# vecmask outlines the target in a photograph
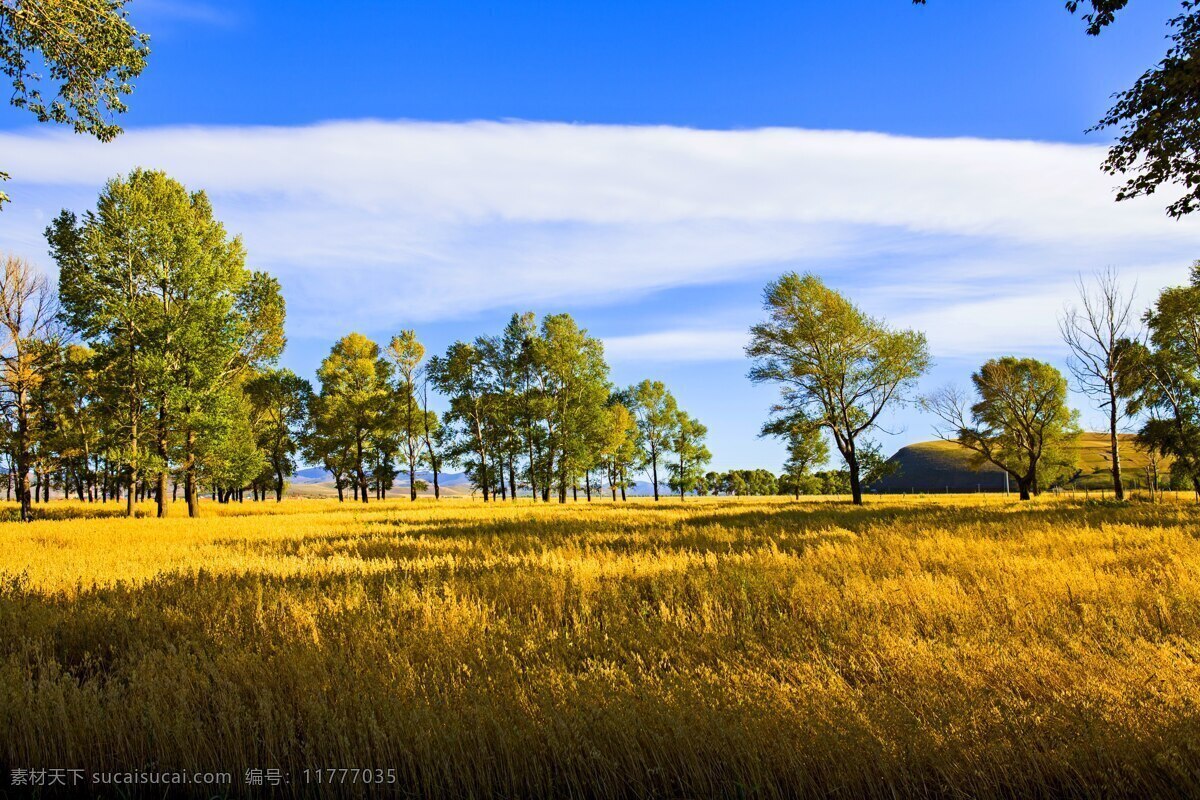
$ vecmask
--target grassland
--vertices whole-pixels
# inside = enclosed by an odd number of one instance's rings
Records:
[[[95,510],[67,503],[49,507],[64,520],[0,526],[0,765],[125,770],[149,766],[233,771],[279,767],[291,777],[282,795],[318,794],[302,770],[322,767],[393,768],[401,795],[428,797],[869,797],[1198,796],[1200,785],[1200,507],[1188,502],[1108,504],[1047,497],[1031,503],[986,496],[869,498],[865,509],[830,501],[709,501],[551,506],[393,501],[361,507],[312,500],[216,509],[208,519],[69,519]]]

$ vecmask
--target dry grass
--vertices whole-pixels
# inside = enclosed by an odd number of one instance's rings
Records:
[[[712,501],[551,506],[391,501],[362,507],[315,501],[236,507],[202,521],[100,518],[0,525],[0,764],[125,769],[153,765],[234,771],[278,766],[291,774],[290,795],[316,791],[299,782],[304,767],[395,767],[403,790],[421,797],[972,796],[1198,796],[1200,782],[1200,508],[1188,503],[1111,505],[1045,498],[1029,505],[988,495],[870,500],[863,510],[827,501]]]

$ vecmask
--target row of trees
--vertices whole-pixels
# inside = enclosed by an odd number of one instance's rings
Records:
[[[706,473],[703,484],[697,489],[698,493],[715,496],[762,496],[793,495],[798,498],[802,495],[844,495],[849,493],[849,470],[816,470],[806,469],[794,472],[785,472],[778,476],[768,470],[759,468]]]
[[[138,499],[153,498],[161,517],[181,491],[193,517],[203,488],[219,500],[281,496],[300,459],[324,465],[333,476],[341,498],[349,488],[356,499],[383,498],[403,469],[412,500],[423,486],[417,470],[432,471],[434,496],[440,496],[438,473],[448,464],[461,466],[486,500],[512,498],[525,491],[544,501],[608,489],[623,497],[634,473],[647,471],[657,500],[661,475],[681,495],[699,488],[708,459],[705,427],[681,409],[663,383],[648,381],[626,388],[613,387],[601,344],[568,315],[516,315],[499,335],[451,344],[444,355],[428,358],[414,331],[404,329],[384,347],[355,332],[337,341],[317,371],[317,386],[276,364],[285,344],[283,297],[274,277],[247,268],[241,239],[227,235],[203,192],[191,192],[161,172],[138,170],[108,183],[94,208],[80,216],[64,210],[45,231],[59,270],[58,291],[25,260],[6,257],[0,282],[0,402],[4,415],[9,484],[28,520],[33,500],[47,500],[52,485],[86,500],[124,499],[130,515]],[[442,416],[430,408],[431,393],[441,394],[449,408]]]
[[[485,501],[513,499],[525,492],[544,501],[577,498],[581,489],[587,500],[604,487],[624,499],[634,473],[647,471],[657,500],[661,474],[669,476],[668,484],[682,495],[699,487],[710,454],[704,444],[707,429],[681,409],[663,383],[648,380],[620,390],[611,383],[601,344],[567,314],[548,315],[539,321],[530,313],[514,315],[500,334],[452,343],[444,354],[425,360],[425,350],[412,330],[403,331],[385,348],[357,333],[339,340],[318,370],[321,389],[314,398],[309,453],[333,474],[340,494],[349,485],[357,500],[385,496],[399,465],[407,471],[410,497],[415,499],[419,485],[417,470],[431,471],[435,496],[439,495],[438,475],[444,463],[459,465]],[[431,390],[445,398],[449,409],[440,417],[428,407]]]
[[[871,438],[885,409],[913,401],[938,418],[937,435],[970,451],[977,466],[988,462],[1004,470],[1016,484],[1021,498],[1028,499],[1046,486],[1073,476],[1080,415],[1068,406],[1068,378],[1050,364],[1031,358],[1005,357],[989,360],[972,375],[972,390],[951,386],[917,397],[912,394],[917,380],[931,365],[923,334],[895,329],[867,315],[814,276],[791,273],[768,285],[763,298],[769,319],[753,328],[747,352],[752,360],[751,380],[779,384],[782,395],[762,433],[784,438],[789,456],[783,473],[790,486],[802,485],[827,456],[825,434],[832,440],[848,469],[849,488],[855,503],[861,503],[862,489],[888,468]],[[1068,307],[1059,322],[1077,389],[1094,400],[1108,417],[1109,458],[1116,498],[1124,498],[1119,438],[1121,429],[1138,424],[1137,444],[1156,461],[1170,457],[1172,481],[1188,480],[1200,495],[1200,264],[1196,262],[1186,286],[1165,289],[1137,323],[1132,292],[1123,290],[1114,271],[1101,272],[1091,286],[1080,281],[1078,304]]]
[[[937,433],[1006,471],[1026,499],[1071,468],[1079,415],[1067,406],[1068,380],[1049,363],[1014,356],[989,360],[972,376],[973,392],[949,387],[917,398],[912,391],[931,363],[924,335],[875,320],[812,275],[787,274],[768,285],[764,297],[768,318],[750,331],[751,380],[779,384],[782,395],[762,433],[784,438],[789,455],[780,478],[757,472],[707,475],[706,427],[682,410],[664,384],[648,380],[629,387],[613,386],[601,344],[568,315],[515,314],[499,334],[454,343],[430,359],[413,330],[403,330],[383,347],[358,333],[340,338],[317,370],[317,386],[275,365],[284,347],[284,302],[276,279],[247,268],[241,239],[227,235],[203,192],[190,192],[161,172],[137,170],[108,183],[94,208],[79,216],[64,210],[45,231],[59,270],[58,293],[25,261],[7,257],[0,281],[0,393],[5,417],[10,484],[27,519],[33,499],[47,499],[53,484],[84,499],[124,498],[128,514],[138,499],[152,496],[162,517],[180,491],[194,516],[202,487],[219,500],[282,493],[299,460],[325,465],[342,496],[383,498],[403,471],[412,500],[423,487],[418,471],[431,472],[435,497],[445,465],[460,466],[486,501],[529,495],[549,502],[605,490],[623,498],[634,474],[645,472],[657,500],[663,480],[676,493],[800,493],[838,488],[843,477],[825,470],[831,442],[846,466],[844,478],[855,503],[888,466],[872,436],[888,408],[914,400],[942,421]],[[1165,290],[1139,324],[1113,273],[1103,273],[1061,320],[1076,385],[1108,412],[1115,493],[1123,498],[1118,430],[1137,418],[1140,442],[1200,488],[1200,277],[1197,264],[1189,285]],[[440,415],[430,407],[433,394],[448,408]]]

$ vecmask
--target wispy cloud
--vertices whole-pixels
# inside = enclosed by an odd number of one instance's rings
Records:
[[[603,339],[607,359],[618,362],[629,362],[729,361],[745,359],[744,348],[748,341],[748,332],[744,329],[720,330],[694,330],[685,329],[658,331],[644,334],[610,337]]]
[[[138,18],[147,17],[157,22],[162,21],[207,25],[222,27],[233,27],[237,22],[237,18],[230,9],[195,0],[138,0],[133,9]]]
[[[1162,198],[1114,204],[1110,179],[1098,170],[1103,148],[1009,141],[907,138],[877,134],[776,129],[729,131],[512,122],[435,123],[360,121],[290,128],[191,127],[136,130],[107,145],[44,131],[0,134],[0,152],[13,173],[15,204],[0,218],[0,247],[40,248],[40,230],[59,206],[88,207],[105,179],[138,165],[165,169],[192,187],[208,189],[229,229],[243,234],[255,265],[278,273],[287,287],[294,331],[354,326],[380,328],[528,305],[618,303],[629,297],[674,287],[761,280],[786,268],[813,269],[862,298],[870,311],[930,329],[935,348],[964,349],[1044,331],[1074,273],[1112,264],[1161,277],[1200,250],[1200,228],[1164,217]],[[681,328],[607,340],[614,357],[635,358],[676,348],[675,358],[733,358],[741,354],[735,330],[693,331]]]

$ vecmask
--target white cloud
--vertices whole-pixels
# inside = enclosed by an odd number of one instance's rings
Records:
[[[661,362],[741,360],[745,358],[744,349],[749,339],[747,329],[717,330],[701,330],[679,329],[632,335],[608,337],[603,340],[606,358],[614,362]]]
[[[208,190],[223,221],[245,237],[254,264],[279,274],[288,293],[293,333],[353,327],[383,329],[499,308],[613,302],[661,288],[759,280],[787,268],[814,269],[862,299],[872,312],[928,328],[935,347],[957,352],[998,341],[1042,338],[1073,274],[1114,263],[1132,273],[1166,264],[1179,270],[1200,247],[1196,222],[1170,220],[1161,212],[1166,198],[1115,204],[1110,179],[1098,170],[1103,148],[1027,142],[908,138],[877,134],[774,129],[735,131],[505,122],[438,123],[362,121],[289,128],[185,127],[131,131],[109,145],[45,130],[0,134],[4,166],[14,174],[14,205],[0,216],[0,248],[42,248],[40,230],[59,207],[89,208],[104,180],[138,165],[164,169],[191,186]],[[739,351],[733,332],[677,330],[607,340],[625,358],[686,343],[695,358],[727,358]]]

